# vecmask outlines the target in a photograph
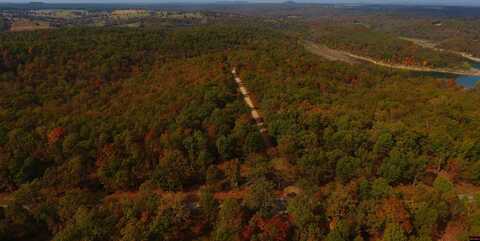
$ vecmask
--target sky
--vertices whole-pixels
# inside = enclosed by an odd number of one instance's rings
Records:
[[[420,5],[473,5],[480,6],[480,0],[297,0],[297,2],[304,2],[327,3],[362,3],[369,4],[367,3],[384,4],[397,4]],[[23,3],[33,1],[40,1],[50,3],[95,3],[163,3],[187,2],[196,3],[212,2],[216,2],[220,1],[225,2],[225,0],[0,0],[0,3],[10,2],[11,3]],[[257,2],[283,2],[286,0],[242,0],[240,1]],[[235,1],[233,0],[226,0],[229,1]]]

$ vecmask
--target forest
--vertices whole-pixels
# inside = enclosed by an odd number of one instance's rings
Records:
[[[305,29],[301,28],[295,34],[280,27],[275,23],[239,21],[198,26],[159,28],[105,28],[79,27],[16,33],[0,33],[0,221],[0,240],[89,240],[93,241],[182,240],[214,241],[247,240],[268,241],[297,240],[354,241],[371,240],[398,241],[434,241],[449,233],[462,241],[480,232],[480,129],[480,88],[466,90],[449,81],[431,75],[392,70],[370,65],[353,65],[325,60],[306,51],[298,39]],[[253,120],[231,73],[233,67],[244,81],[264,118],[271,143],[267,143]]]

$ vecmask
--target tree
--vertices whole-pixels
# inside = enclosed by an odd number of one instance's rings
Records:
[[[206,184],[211,186],[216,184],[219,180],[221,180],[222,175],[216,165],[210,165],[207,170],[206,172],[206,176],[205,178]]]
[[[35,140],[35,136],[23,129],[14,129],[8,133],[8,141],[6,144],[6,148],[9,154],[8,165],[8,169],[12,179],[18,184],[21,184],[32,180],[40,175],[43,171],[41,167],[39,157],[32,155],[36,152],[38,144]]]
[[[54,144],[58,141],[63,137],[65,133],[65,129],[61,127],[58,127],[53,129],[48,133],[47,137],[49,146]]]
[[[253,131],[253,130],[249,132],[245,138],[244,151],[244,153],[251,153],[256,152],[260,150],[264,147],[264,143],[261,134],[257,131]]]
[[[238,160],[233,160],[228,162],[225,168],[225,175],[227,178],[229,182],[231,187],[237,188],[239,186],[240,182],[240,165]]]
[[[472,181],[476,183],[480,183],[480,160],[473,163],[471,168],[469,172],[470,172],[470,177]]]
[[[392,193],[393,189],[384,178],[378,178],[374,180],[371,186],[371,194],[373,198],[378,199],[383,198],[388,196]]]
[[[452,137],[444,130],[438,130],[433,132],[432,132],[430,137],[430,147],[436,158],[436,162],[437,170],[440,170],[443,166],[444,165],[446,160],[451,156],[453,151],[452,148],[454,142]]]
[[[373,150],[375,154],[381,157],[387,155],[393,147],[395,143],[393,136],[388,132],[385,131],[380,134],[374,146],[374,148]]]
[[[37,219],[31,212],[27,210],[18,203],[12,201],[6,209],[2,208],[0,212],[0,237],[5,238],[1,240],[32,240],[38,237],[45,237],[49,235],[46,225],[42,221]]]
[[[336,169],[336,174],[339,179],[343,182],[347,182],[352,179],[356,175],[356,171],[360,168],[360,159],[348,156],[341,159],[337,162]]]
[[[449,208],[447,203],[437,197],[433,196],[430,193],[429,196],[430,200],[423,202],[419,203],[414,211],[413,216],[413,223],[415,228],[419,234],[424,235],[430,237],[435,233],[439,225],[440,225],[446,221],[449,214]]]
[[[236,240],[239,236],[241,228],[242,220],[242,212],[241,207],[237,200],[233,199],[226,199],[222,204],[219,213],[214,233],[214,241],[225,241]]]
[[[249,208],[253,210],[257,211],[263,216],[267,217],[272,214],[270,213],[274,207],[275,203],[275,193],[274,195],[275,186],[272,182],[264,178],[262,178],[255,181],[249,190],[245,199],[245,205]]]
[[[346,241],[351,240],[351,234],[350,227],[346,221],[342,220],[341,220],[337,222],[335,228],[328,233],[325,240],[328,241]]]
[[[203,216],[207,218],[208,222],[211,222],[215,220],[218,209],[218,203],[215,199],[213,192],[208,188],[202,188],[200,192],[199,204],[201,208]]]
[[[75,216],[78,209],[91,207],[95,205],[98,197],[94,194],[87,191],[82,190],[78,189],[79,190],[70,190],[66,192],[64,196],[59,199],[58,202],[57,210],[59,218],[65,222]]]
[[[397,183],[406,179],[408,171],[409,166],[409,162],[404,154],[398,149],[395,149],[390,152],[389,156],[385,159],[380,167],[380,172],[381,176],[385,178],[389,183]]]
[[[475,141],[477,142],[472,142],[466,143],[465,147],[463,148],[465,149],[464,152],[465,159],[469,160],[470,161],[476,161],[480,160],[480,141]]]
[[[127,223],[120,231],[121,237],[120,241],[144,241],[148,240],[145,232],[145,228],[143,224],[139,222],[135,222],[135,220],[132,220]]]
[[[287,210],[289,214],[293,218],[292,222],[297,229],[295,230],[296,236],[298,240],[318,240],[322,234],[322,231],[320,227],[322,221],[324,221],[324,216],[315,212],[319,209],[319,203],[312,196],[305,194],[301,194],[287,201]]]
[[[291,225],[286,217],[279,215],[274,216],[271,218],[266,218],[256,215],[254,215],[250,221],[248,226],[242,231],[242,236],[243,240],[276,241],[283,241],[292,240],[290,233]]]
[[[384,232],[383,241],[407,241],[407,238],[402,228],[398,224],[394,223],[388,223]]]
[[[164,155],[159,161],[159,163],[154,173],[154,180],[159,186],[168,190],[178,190],[183,188],[191,179],[194,172],[191,166],[188,161],[185,157],[180,151],[176,150],[167,150]]]
[[[65,241],[84,240],[99,241],[104,240],[108,240],[111,235],[114,225],[116,222],[113,216],[108,215],[107,213],[103,213],[96,210],[89,210],[83,207],[78,209],[73,218],[72,222],[54,236],[53,241]]]
[[[149,225],[147,233],[148,240],[159,241],[165,241],[186,240],[188,236],[188,232],[187,228],[191,225],[190,221],[191,219],[189,210],[184,204],[174,203],[173,206],[169,206],[159,211],[154,219]]]
[[[232,158],[234,151],[234,145],[233,141],[231,137],[227,137],[222,135],[222,136],[219,137],[216,142],[217,151],[222,159],[226,160],[230,158]]]
[[[439,177],[438,175],[434,181],[433,186],[433,187],[441,192],[446,193],[447,193],[453,190],[454,188],[453,184],[447,177],[439,175]]]

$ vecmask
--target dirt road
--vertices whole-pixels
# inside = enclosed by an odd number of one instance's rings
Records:
[[[461,75],[476,76],[480,76],[480,70],[473,69],[471,70],[458,70],[438,68],[433,68],[410,66],[398,64],[391,64],[378,61],[368,57],[361,56],[344,51],[331,49],[325,46],[318,45],[312,42],[305,42],[305,49],[313,53],[320,56],[330,60],[337,60],[349,63],[356,60],[359,61],[368,62],[379,66],[396,69],[412,71],[423,72],[430,72],[450,74]],[[335,58],[330,57],[334,54]],[[344,60],[348,58],[350,60]]]
[[[243,82],[237,74],[237,72],[236,68],[233,68],[232,73],[237,84],[240,92],[243,96],[246,104],[250,109],[252,118],[255,120],[257,127],[258,127],[264,141],[266,147],[269,148],[273,146],[272,143],[271,139],[265,126],[264,120],[256,105],[254,103],[247,88],[244,84]]]
[[[480,62],[480,58],[474,57],[473,55],[463,52],[456,51],[443,49],[437,47],[437,44],[427,40],[412,38],[401,37],[400,39],[406,40],[411,42],[422,47],[428,48],[434,50],[441,52],[446,52],[458,55],[468,59],[476,62]]]

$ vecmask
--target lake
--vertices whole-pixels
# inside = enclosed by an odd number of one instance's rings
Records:
[[[466,88],[474,88],[478,81],[480,81],[480,77],[478,76],[459,76],[456,80],[457,84],[458,84]],[[480,69],[480,63],[478,63],[473,66],[475,68],[476,68]]]

